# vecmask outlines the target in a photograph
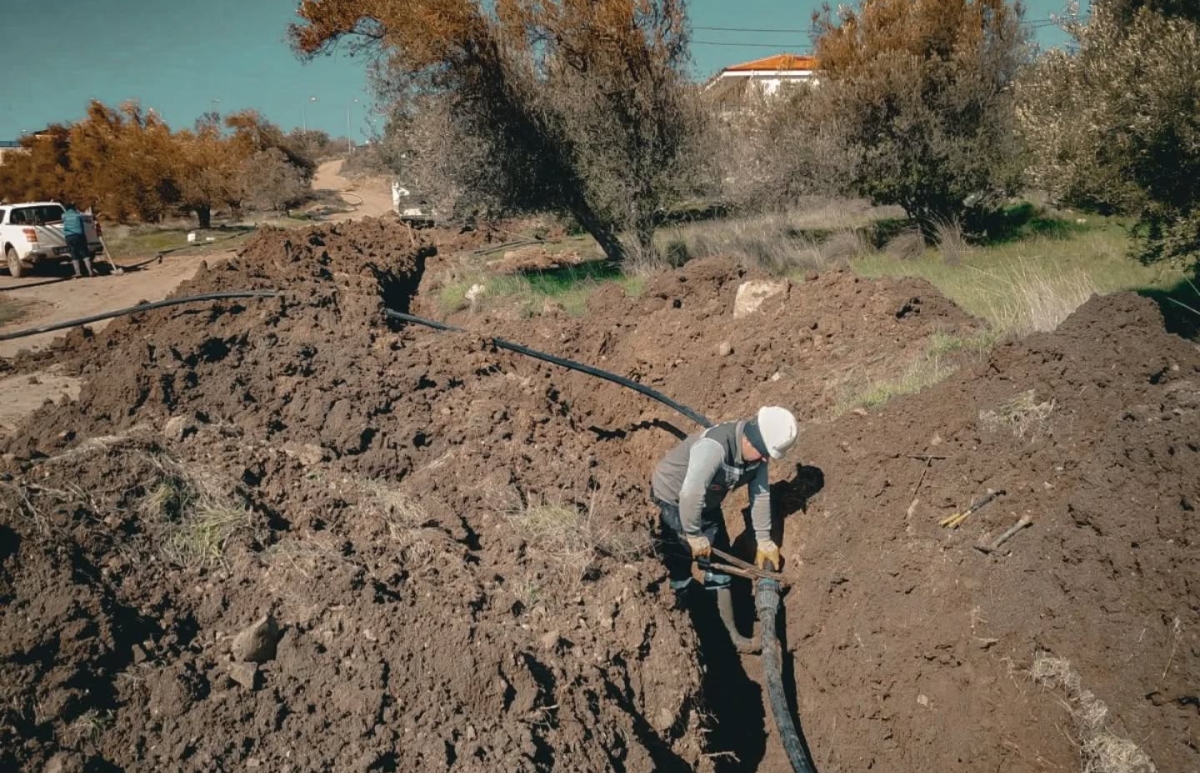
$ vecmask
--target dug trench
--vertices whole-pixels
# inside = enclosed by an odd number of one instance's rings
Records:
[[[12,374],[53,365],[84,383],[77,399],[44,405],[4,440],[0,501],[0,767],[30,770],[651,770],[785,770],[786,764],[764,705],[759,661],[700,641],[687,615],[674,609],[650,537],[655,514],[644,489],[656,459],[693,426],[660,405],[613,385],[496,349],[483,337],[387,325],[385,306],[431,315],[440,260],[488,235],[411,231],[383,220],[261,235],[232,262],[200,272],[176,294],[274,288],[282,297],[159,310],[65,336],[49,353],[5,363]],[[652,386],[717,421],[745,415],[762,403],[790,405],[805,424],[799,445],[771,474],[789,587],[784,600],[787,683],[819,770],[1102,770],[1117,755],[1167,771],[1200,768],[1194,507],[1200,496],[1200,351],[1165,332],[1154,304],[1129,294],[1090,300],[1055,332],[1004,343],[985,356],[951,352],[957,372],[938,385],[867,411],[839,411],[857,383],[898,376],[948,338],[967,339],[982,327],[926,284],[909,280],[866,281],[838,270],[772,286],[758,309],[733,319],[738,287],[761,278],[724,259],[657,274],[637,298],[609,286],[594,292],[582,318],[457,311],[453,323],[592,364]],[[990,488],[1006,492],[953,530],[937,524]],[[1034,523],[989,555],[972,547],[1028,514]],[[743,499],[726,507],[737,549],[748,556]]]

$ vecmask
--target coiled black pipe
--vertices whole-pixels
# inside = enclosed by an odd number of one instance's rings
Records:
[[[711,421],[697,412],[671,399],[662,393],[626,378],[580,363],[536,350],[496,337],[487,339],[495,346],[569,369],[584,373],[629,388],[664,404],[706,428],[713,426]],[[470,332],[463,329],[391,309],[385,309],[386,315],[392,319],[423,325],[437,330],[453,332]]]
[[[782,681],[782,657],[781,646],[777,633],[777,614],[780,602],[780,583],[774,579],[762,578],[756,581],[756,609],[760,623],[763,666],[769,701],[784,750],[795,773],[815,773],[815,767],[810,757],[801,732],[793,722]]]
[[[243,291],[217,292],[171,299],[142,304],[96,315],[21,330],[0,335],[0,341],[7,341],[68,328],[165,307],[203,301],[245,298],[264,298],[277,297],[281,294],[272,290],[262,290],[258,291]]]

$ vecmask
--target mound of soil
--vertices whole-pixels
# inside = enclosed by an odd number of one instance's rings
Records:
[[[502,312],[453,314],[448,322],[605,369],[656,389],[718,422],[750,415],[762,404],[789,405],[801,420],[825,423],[845,401],[873,381],[893,381],[926,355],[936,333],[961,340],[981,331],[983,325],[947,300],[928,281],[913,279],[866,280],[842,270],[810,275],[803,281],[773,280],[727,259],[705,259],[650,278],[642,294],[628,298],[619,285],[603,285],[588,298],[586,317],[575,318],[560,314],[515,319]],[[549,374],[568,407],[570,421],[601,436],[621,440],[604,451],[628,455],[627,468],[644,481],[669,440],[662,430],[683,434],[697,429],[688,420],[659,404],[579,373],[553,368]],[[778,291],[747,317],[733,318],[739,286],[750,281],[772,283]],[[437,272],[432,261],[411,311],[422,316],[437,317]],[[947,366],[971,360],[969,351],[943,355]],[[546,369],[517,361],[515,367]]]
[[[283,298],[145,314],[67,342],[85,384],[77,403],[43,406],[8,444],[12,467],[2,485],[6,552],[0,572],[4,767],[103,767],[414,770],[431,768],[529,770],[564,764],[579,770],[706,769],[694,635],[684,619],[646,593],[660,583],[640,529],[579,507],[563,480],[579,484],[579,500],[602,508],[605,492],[587,481],[586,436],[573,439],[549,381],[503,372],[476,340],[406,342],[383,325],[383,305],[404,308],[428,248],[409,242],[407,229],[377,223],[263,235],[230,264],[200,273],[178,295],[245,287],[284,287]],[[182,515],[158,502],[185,479],[214,480],[238,502],[236,528],[221,536],[222,564],[179,561],[179,542],[204,538],[208,514]],[[267,613],[281,629],[275,657],[255,668],[230,660],[230,639]]]
[[[282,297],[158,311],[116,322],[94,337],[75,332],[55,351],[64,368],[86,379],[77,402],[43,406],[6,443],[0,492],[1,763],[33,769],[172,768],[546,770],[786,769],[764,705],[757,659],[701,647],[685,613],[672,609],[663,571],[650,553],[645,483],[656,460],[689,425],[663,407],[615,386],[496,349],[481,338],[385,325],[383,307],[428,312],[426,265],[439,247],[473,238],[372,222],[264,234],[228,265],[201,272],[177,293],[275,287]],[[722,259],[655,276],[638,298],[611,287],[595,292],[585,318],[456,314],[455,323],[629,375],[720,421],[767,403],[790,404],[807,423],[794,459],[772,470],[790,590],[785,599],[788,683],[820,770],[1080,769],[1075,727],[1060,698],[1031,682],[1027,672],[1039,652],[1070,659],[1086,687],[1108,704],[1111,731],[1137,741],[1164,771],[1197,768],[1197,628],[1194,507],[1199,495],[1200,352],[1164,331],[1154,305],[1130,295],[1091,300],[1056,332],[1006,344],[938,386],[871,411],[831,418],[834,406],[865,379],[892,377],[926,354],[935,333],[966,336],[980,327],[923,281],[866,281],[838,271],[787,284],[750,316],[732,318],[739,284],[758,277]],[[265,617],[269,656],[241,659],[237,635]],[[991,488],[1006,492],[952,531],[937,523]],[[1026,514],[1034,523],[988,556],[971,547]],[[726,509],[733,534],[741,532],[741,500]]]
[[[1107,731],[1140,745],[1161,770],[1192,770],[1200,767],[1200,713],[1195,704],[1200,672],[1196,507],[1200,491],[1200,349],[1163,331],[1158,309],[1150,300],[1124,294],[1091,300],[1053,332],[1000,346],[983,362],[920,394],[895,400],[879,412],[814,428],[804,436],[804,462],[822,470],[826,486],[804,518],[787,521],[787,552],[793,556],[788,635],[795,656],[798,704],[824,769],[943,770],[1079,770],[1081,733],[1064,699],[1033,682],[1028,672],[1037,656],[1065,657],[1109,711]],[[1007,492],[950,531],[938,521],[963,509],[990,489]],[[973,548],[1003,532],[1027,514],[1033,523],[989,556]],[[777,768],[785,764],[776,754],[766,760]]]

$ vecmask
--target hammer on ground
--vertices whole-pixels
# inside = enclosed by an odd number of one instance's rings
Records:
[[[1002,544],[1022,529],[1028,526],[1032,523],[1032,517],[1027,514],[1022,517],[1016,524],[1001,534],[990,543],[974,545],[975,549],[985,554],[989,554],[998,550]]]
[[[964,511],[960,513],[956,513],[943,519],[939,522],[940,526],[955,529],[969,516],[998,497],[1006,494],[1005,489],[993,490],[989,489],[985,496],[974,502]]]

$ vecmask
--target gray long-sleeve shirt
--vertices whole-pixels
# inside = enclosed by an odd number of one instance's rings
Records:
[[[743,421],[720,424],[688,437],[668,453],[659,464],[652,479],[652,494],[661,501],[678,505],[685,535],[694,536],[701,533],[701,515],[704,510],[718,509],[728,492],[742,483],[748,483],[751,503],[751,518],[757,542],[770,540],[771,524],[771,509],[767,460],[748,464],[742,457]]]

